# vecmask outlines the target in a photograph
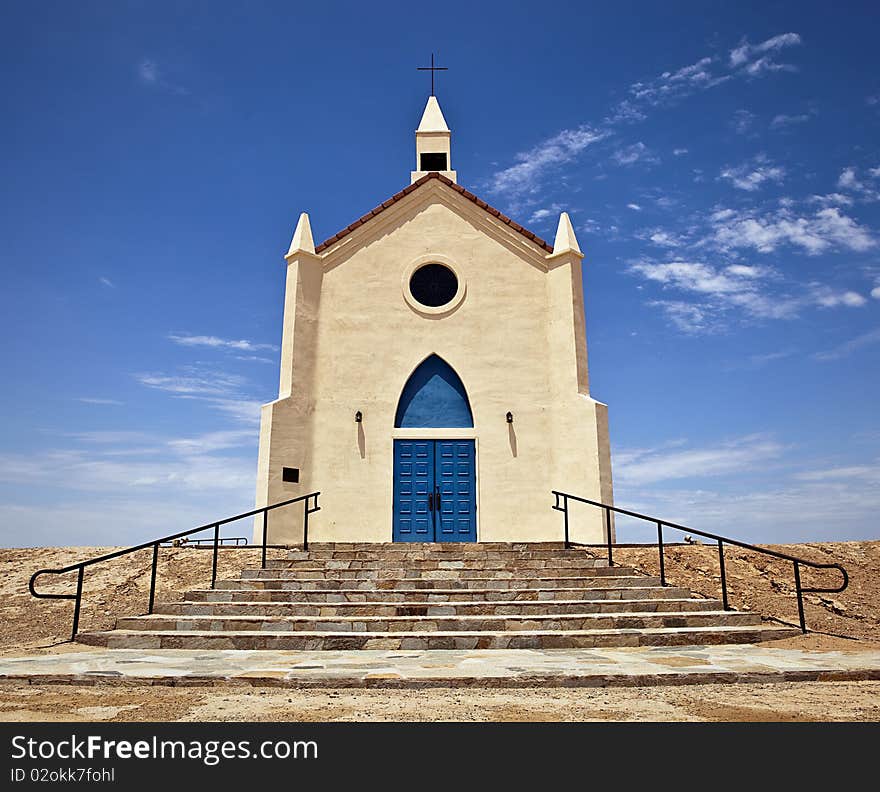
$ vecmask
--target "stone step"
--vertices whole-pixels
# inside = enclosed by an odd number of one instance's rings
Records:
[[[532,569],[512,569],[489,567],[481,567],[474,569],[415,569],[400,567],[373,569],[353,569],[313,567],[294,569],[242,569],[239,579],[308,580],[334,579],[343,580],[402,580],[406,579],[445,580],[536,578],[572,578],[606,576],[610,577],[633,576],[634,570],[621,567],[554,568]]]
[[[475,601],[432,602],[426,600],[403,603],[382,601],[325,603],[319,602],[190,602],[158,603],[153,612],[158,615],[199,616],[260,616],[264,617],[293,616],[349,617],[363,616],[442,616],[475,614],[482,615],[538,615],[550,612],[561,614],[630,612],[694,612],[722,610],[721,604],[718,600],[686,598],[676,598],[646,600],[563,600],[537,601],[533,600],[485,602]]]
[[[231,602],[254,603],[280,602],[341,603],[362,603],[380,600],[386,602],[427,602],[438,603],[461,601],[478,602],[520,601],[534,602],[577,599],[603,601],[645,599],[678,599],[691,597],[690,592],[685,588],[669,586],[626,586],[606,585],[589,588],[546,588],[516,589],[487,587],[478,589],[384,589],[380,592],[374,589],[261,589],[247,588],[199,589],[186,592],[185,600],[191,602],[227,603]]]
[[[800,633],[795,629],[757,625],[744,626],[662,627],[642,629],[601,629],[576,631],[530,630],[502,632],[480,631],[446,632],[439,631],[410,633],[376,632],[277,632],[258,631],[198,632],[116,630],[78,634],[77,639],[80,643],[111,648],[164,649],[241,649],[250,650],[269,649],[306,651],[375,649],[388,650],[483,649],[556,649],[631,646],[688,645],[734,643],[751,643],[790,637]]]
[[[425,616],[359,616],[330,618],[322,616],[167,616],[155,615],[126,617],[118,619],[115,628],[123,630],[197,632],[231,632],[252,631],[275,632],[448,632],[453,633],[469,631],[582,631],[600,629],[630,629],[639,630],[664,627],[752,626],[760,623],[760,618],[753,613],[721,610],[690,613],[671,612],[641,613],[592,613],[489,616],[485,615]]]
[[[490,587],[515,589],[564,587],[575,588],[584,588],[618,586],[631,587],[659,586],[659,577],[639,576],[543,577],[531,577],[525,578],[490,578],[484,577],[465,579],[385,579],[376,580],[344,579],[339,578],[306,580],[300,579],[269,578],[222,580],[216,581],[216,588],[223,589],[329,590],[347,588],[366,590],[424,589],[445,588],[457,589]]]
[[[289,551],[286,557],[273,560],[286,561],[298,561],[311,560],[321,562],[333,560],[363,560],[367,561],[418,560],[429,561],[452,560],[487,560],[510,561],[568,559],[590,559],[606,562],[605,552],[588,553],[581,551],[559,549],[555,550],[475,550],[468,552],[403,550],[383,550]]]
[[[308,552],[315,553],[349,551],[367,551],[383,553],[445,553],[476,554],[488,552],[566,551],[562,540],[550,542],[345,542],[310,542]],[[584,552],[582,549],[570,548],[567,552]],[[290,552],[304,552],[295,549]]]
[[[507,570],[550,569],[578,569],[609,568],[606,560],[584,557],[551,557],[543,559],[499,558],[493,559],[457,558],[452,559],[432,558],[327,559],[304,558],[300,559],[267,559],[266,570],[344,569],[380,570],[403,569],[430,570],[444,569],[455,570],[500,569]]]

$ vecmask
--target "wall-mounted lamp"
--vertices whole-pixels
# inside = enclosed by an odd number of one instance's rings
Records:
[[[506,414],[506,420],[508,424],[512,424],[513,422],[513,416],[512,412],[508,411]]]
[[[363,414],[359,409],[355,414],[355,422],[357,423],[361,423],[363,418]]]

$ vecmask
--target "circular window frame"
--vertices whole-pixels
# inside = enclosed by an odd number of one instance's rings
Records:
[[[448,315],[457,310],[465,298],[467,289],[465,280],[458,266],[448,258],[442,255],[431,254],[421,256],[408,264],[403,270],[401,283],[402,293],[406,302],[413,311],[425,317],[436,318]],[[425,305],[418,301],[410,290],[410,281],[415,271],[428,264],[439,264],[446,267],[453,272],[457,280],[458,288],[451,300],[441,306],[434,307]]]

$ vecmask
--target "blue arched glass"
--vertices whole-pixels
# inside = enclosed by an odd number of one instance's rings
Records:
[[[405,385],[400,398],[395,419],[395,428],[448,428],[473,427],[473,419],[465,388],[461,380],[452,368],[437,355],[431,355],[416,368]]]

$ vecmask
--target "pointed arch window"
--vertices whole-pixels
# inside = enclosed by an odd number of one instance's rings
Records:
[[[394,424],[396,428],[464,428],[473,427],[473,418],[464,384],[451,366],[435,354],[429,357],[414,370],[403,389],[398,405]]]

